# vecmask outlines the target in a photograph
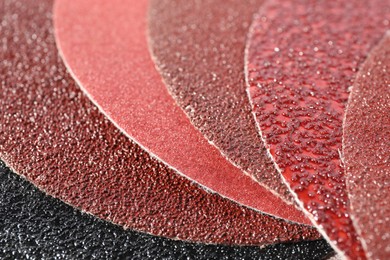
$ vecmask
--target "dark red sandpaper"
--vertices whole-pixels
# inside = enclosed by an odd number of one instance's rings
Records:
[[[264,145],[257,131],[255,121],[251,113],[251,107],[246,92],[244,69],[244,53],[247,34],[253,15],[265,0],[259,0],[239,1],[235,0],[208,0],[202,1],[190,0],[186,1],[176,0],[151,0],[149,12],[149,33],[151,50],[159,70],[170,91],[179,105],[187,114],[194,125],[230,160],[261,184],[291,204],[294,200],[266,152]]]
[[[347,185],[350,201],[350,213],[369,259],[390,259],[390,129],[390,32],[385,37],[371,53],[356,77],[348,104],[344,123],[343,142],[343,152]]]
[[[0,157],[15,170],[48,194],[60,199],[86,212],[128,228],[171,238],[211,243],[260,245],[295,240],[319,238],[318,232],[310,228],[275,219],[240,206],[215,194],[209,193],[154,159],[140,147],[132,142],[101,114],[97,108],[85,97],[67,71],[58,54],[53,33],[52,14],[52,0],[33,1],[25,0],[2,1],[0,5],[2,21],[0,29],[0,80],[1,84],[0,99]]]
[[[313,220],[334,245],[349,258],[356,259],[365,257],[348,213],[348,201],[342,164],[340,157],[342,142],[342,124],[346,102],[358,68],[365,59],[369,51],[380,39],[389,26],[390,10],[390,0],[362,1],[358,0],[346,1],[341,0],[329,1],[296,0],[292,1],[274,0],[265,5],[256,17],[251,28],[246,56],[249,87],[248,91],[254,106],[254,113],[270,152],[292,190],[297,196],[303,208],[307,210]]]
[[[264,188],[231,164],[193,127],[188,119],[169,94],[150,56],[146,39],[147,26],[146,19],[148,0],[105,1],[87,0],[73,1],[59,0],[56,5],[54,18],[58,45],[66,63],[74,78],[80,82],[80,86],[111,120],[130,138],[134,140],[155,156],[165,162],[173,169],[208,189],[239,203],[272,215],[300,223],[310,223],[304,215],[292,205],[288,205],[271,192]]]

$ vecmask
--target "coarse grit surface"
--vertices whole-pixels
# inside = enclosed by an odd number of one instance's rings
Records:
[[[340,156],[342,148],[342,123],[351,85],[352,86],[358,70],[372,48],[378,43],[389,26],[390,12],[390,0],[362,1],[358,0],[346,1],[342,0],[330,1],[297,0],[291,1],[273,0],[266,3],[257,15],[252,26],[246,55],[249,92],[259,127],[273,157],[285,179],[303,207],[336,248],[352,259],[365,258],[364,254],[348,212],[348,199],[344,174],[344,170]]]

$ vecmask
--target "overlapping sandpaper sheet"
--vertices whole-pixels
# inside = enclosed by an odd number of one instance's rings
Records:
[[[285,200],[291,203],[293,198],[273,165],[259,136],[246,93],[244,70],[244,52],[247,33],[253,15],[265,0],[238,1],[234,0],[209,0],[201,1],[191,0],[187,1],[175,0],[151,0],[148,19],[149,25],[150,46],[154,60],[169,90],[179,105],[187,114],[193,124],[231,161],[261,184],[277,194]]]
[[[350,213],[369,259],[390,259],[390,136],[390,36],[388,32],[385,37],[371,53],[359,72],[354,84],[348,104],[344,123],[343,144],[343,150],[346,178],[350,201]]]
[[[300,223],[309,223],[306,217],[292,205],[288,205],[279,198],[244,174],[225,159],[215,147],[208,143],[201,133],[196,130],[169,94],[150,56],[146,37],[147,27],[146,19],[148,0],[104,1],[89,0],[71,1],[59,0],[55,6],[55,22],[58,45],[68,67],[81,87],[109,118],[130,138],[134,140],[151,153],[188,178],[219,194],[242,204],[269,214]]]
[[[341,252],[352,259],[365,258],[348,213],[348,200],[345,185],[344,171],[340,157],[342,142],[342,123],[349,90],[353,83],[358,69],[373,46],[381,39],[384,32],[389,28],[390,10],[390,1],[384,0],[362,1],[358,0],[348,1],[323,1],[297,0],[291,1],[273,0],[266,3],[257,15],[251,28],[246,54],[249,91],[257,121],[270,152],[291,189],[295,193],[303,208],[307,210],[313,221]]]
[[[75,209],[56,199],[49,197],[25,180],[8,169],[0,161],[0,220],[0,259],[24,259],[28,258],[41,259],[174,259],[247,259],[251,258],[260,259],[287,259],[292,257],[296,259],[319,259],[332,254],[332,249],[324,240],[308,241],[296,243],[279,244],[263,249],[257,246],[231,246],[198,244],[172,240],[140,233],[129,230],[125,231],[123,228],[101,220]]]
[[[132,142],[110,123],[84,95],[68,73],[58,53],[55,41],[52,20],[52,1],[2,1],[3,22],[1,27],[0,78],[1,85],[0,98],[0,157],[19,174],[25,177],[46,193],[62,200],[83,211],[128,228],[163,236],[179,239],[212,243],[237,244],[264,244],[305,239],[314,239],[319,237],[316,231],[307,227],[292,224],[260,214],[224,199],[217,195],[209,193],[154,159],[140,147]]]

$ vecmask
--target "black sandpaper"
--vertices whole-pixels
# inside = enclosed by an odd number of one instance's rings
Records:
[[[254,246],[240,247],[189,243],[162,238],[124,229],[111,223],[100,220],[71,207],[57,199],[47,196],[21,177],[10,171],[1,161],[0,164],[0,259],[324,259],[333,254],[332,248],[323,240],[311,241],[292,244],[279,244],[263,249]]]

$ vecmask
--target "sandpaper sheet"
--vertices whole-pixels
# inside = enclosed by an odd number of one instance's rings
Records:
[[[251,28],[246,56],[247,62],[248,91],[253,104],[254,112],[263,137],[267,143],[270,152],[291,189],[296,195],[301,204],[321,230],[339,250],[352,259],[365,258],[348,213],[348,199],[345,187],[344,171],[340,157],[342,145],[342,123],[349,92],[359,67],[373,46],[381,39],[384,32],[389,28],[390,10],[390,1],[386,0],[362,1],[358,0],[348,1],[313,1],[309,0],[281,1],[274,0],[267,3],[257,15]]]
[[[258,10],[264,0],[239,1],[235,0],[206,0],[202,1],[192,0],[187,1],[175,0],[151,0],[148,19],[149,27],[150,47],[159,70],[169,90],[179,105],[184,110],[191,121],[226,157],[261,184],[290,203],[294,200],[267,154],[263,143],[258,133],[246,92],[244,69],[244,53],[247,33],[254,13]]]
[[[62,200],[83,211],[125,227],[157,235],[186,240],[212,243],[257,245],[305,239],[315,239],[320,237],[316,231],[307,227],[293,224],[264,215],[240,206],[215,194],[209,193],[154,159],[140,147],[132,142],[107,120],[81,91],[67,71],[59,55],[56,47],[52,17],[52,0],[40,1],[14,1],[1,1],[1,10],[3,20],[1,25],[0,78],[1,85],[0,98],[0,157],[19,174],[25,177],[46,193]]]
[[[0,224],[0,259],[7,259],[143,259],[162,259],[166,260],[187,259],[306,259],[322,259],[333,253],[331,248],[324,240],[308,241],[296,243],[279,244],[262,249],[256,246],[231,246],[198,244],[172,240],[140,233],[130,230],[124,230],[120,227],[98,219],[73,208],[58,200],[46,195],[28,182],[8,169],[0,161]]]
[[[268,190],[261,186],[227,161],[213,145],[209,144],[199,131],[197,131],[169,94],[151,58],[148,48],[146,33],[147,29],[146,19],[148,0],[130,0],[113,2],[90,0],[73,1],[59,0],[56,5],[54,18],[58,46],[69,69],[81,87],[98,107],[130,138],[135,141],[156,157],[167,163],[173,169],[208,189],[241,204],[278,217],[301,223],[310,223],[301,211],[297,210],[294,205],[288,205]]]
[[[370,54],[361,69],[354,83],[353,89],[348,104],[344,123],[343,142],[343,150],[346,178],[350,201],[350,213],[369,259],[390,259],[390,129],[390,32],[385,37],[380,43]]]

